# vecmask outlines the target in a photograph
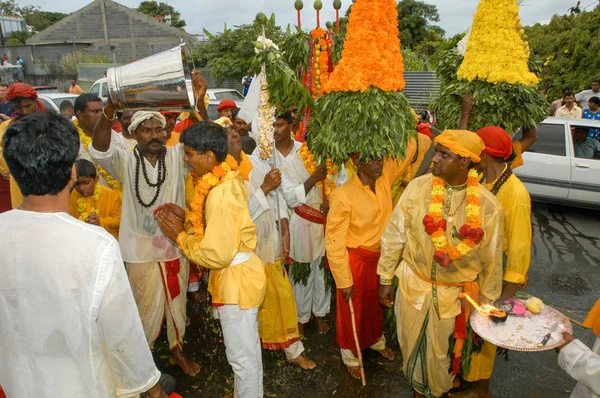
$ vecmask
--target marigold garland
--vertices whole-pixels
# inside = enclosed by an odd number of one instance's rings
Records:
[[[194,235],[198,237],[201,241],[204,236],[205,228],[203,215],[205,202],[206,197],[212,188],[224,182],[224,178],[228,172],[238,170],[238,163],[232,156],[228,155],[226,161],[214,167],[211,172],[205,174],[199,179],[192,171],[192,178],[195,184],[194,191],[194,200],[190,203],[191,213],[189,219],[194,229]]]
[[[98,172],[115,191],[121,192],[121,186],[119,182],[115,179],[105,170],[99,165],[97,165]],[[86,150],[89,151],[89,147],[92,141],[92,138],[86,135],[83,130],[80,126],[77,119],[73,121],[73,122],[77,129],[78,129],[80,140],[83,144]]]
[[[88,211],[88,197],[81,196],[76,200],[77,206],[77,210],[79,214],[78,219],[85,222],[91,213],[95,213],[98,214],[98,211],[96,207],[96,203],[100,198],[102,191],[102,189],[99,183],[96,183],[94,187],[94,192],[92,198],[92,206]]]
[[[455,246],[450,246],[446,235],[447,223],[444,213],[444,204],[447,192],[444,181],[437,177],[433,177],[432,188],[430,196],[429,213],[424,217],[423,222],[426,232],[431,235],[435,250],[434,259],[437,263],[445,267],[449,267],[452,262],[469,254],[475,245],[483,239],[484,233],[480,216],[480,201],[478,183],[478,172],[474,169],[469,170],[466,192],[466,222],[457,233],[462,241]]]
[[[311,64],[307,66],[310,68],[311,85],[310,90],[312,97],[316,99],[324,94],[324,88],[328,81],[332,66],[331,57],[331,39],[329,35],[324,29],[319,27],[310,33],[310,49],[311,55],[309,58]]]
[[[327,172],[327,178],[322,182],[316,183],[321,186],[324,182],[325,186],[325,193],[328,198],[336,187],[337,181],[333,177],[338,174],[339,170],[336,164],[329,159],[328,158],[326,162]],[[318,165],[318,164],[314,156],[308,147],[308,145],[305,141],[299,149],[298,153],[306,168],[309,174],[313,174]]]
[[[458,79],[470,81],[479,80],[495,84],[504,83],[534,86],[541,80],[529,70],[529,48],[519,15],[519,7],[514,0],[481,0],[474,18],[463,62],[458,72]]]
[[[402,91],[406,85],[403,77],[404,67],[403,59],[400,49],[398,18],[395,0],[357,0],[353,5],[349,20],[347,34],[342,53],[342,57],[324,87],[324,93],[356,91],[364,92],[371,86],[376,87],[384,91]]]

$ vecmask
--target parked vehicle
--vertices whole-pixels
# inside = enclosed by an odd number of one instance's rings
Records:
[[[88,92],[94,94],[98,96],[102,99],[103,103],[106,104],[108,99],[109,93],[107,80],[106,78],[102,78],[98,80],[93,84]]]
[[[224,99],[230,99],[234,101],[238,107],[242,106],[244,99],[243,95],[238,91],[234,89],[229,89],[220,88],[216,89],[207,89],[207,95],[209,96],[209,100],[208,115],[211,120],[215,120],[219,118],[219,116],[216,110],[220,102]]]
[[[537,141],[523,155],[524,165],[515,169],[514,172],[526,186],[532,198],[539,201],[561,203],[587,208],[600,208],[600,156],[589,159],[576,157],[573,130],[578,127],[589,129],[600,129],[600,121],[584,119],[570,119],[549,117],[543,121],[537,130]],[[518,141],[522,136],[518,131],[513,140]]]
[[[59,113],[59,108],[61,103],[66,100],[73,104],[78,95],[65,93],[48,93],[44,92],[38,94],[38,98],[42,103],[47,110],[52,110]]]

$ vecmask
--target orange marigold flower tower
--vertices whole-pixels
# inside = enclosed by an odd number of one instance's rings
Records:
[[[481,0],[474,18],[471,32],[463,62],[458,71],[458,78],[470,81],[480,80],[495,84],[503,83],[535,86],[540,80],[534,73],[530,72],[528,65],[530,56],[529,48],[519,15],[519,7],[514,0]]]
[[[352,6],[342,57],[333,71],[321,85],[324,94],[317,102],[314,114],[310,124],[309,143],[315,156],[328,157],[338,164],[348,160],[353,154],[358,154],[361,160],[366,161],[383,158],[390,155],[398,156],[403,154],[409,138],[415,134],[415,128],[408,101],[402,91],[405,87],[403,58],[401,54],[396,4],[395,0],[357,0]]]

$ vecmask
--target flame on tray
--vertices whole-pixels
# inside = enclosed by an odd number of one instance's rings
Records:
[[[488,304],[484,304],[480,306],[467,294],[462,294],[461,292],[460,297],[465,297],[482,316],[494,317],[503,318],[507,316],[505,312],[493,306]]]

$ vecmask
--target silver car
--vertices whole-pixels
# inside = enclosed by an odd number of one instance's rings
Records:
[[[207,89],[207,95],[209,96],[209,100],[208,115],[211,120],[215,120],[219,118],[219,116],[216,110],[220,102],[224,99],[230,99],[234,101],[238,107],[238,108],[242,106],[244,99],[243,95],[238,91],[234,89],[228,89],[220,88],[218,89]]]
[[[593,158],[582,158],[575,155],[574,131],[577,127],[600,130],[600,121],[585,119],[572,119],[549,117],[541,123],[537,130],[537,141],[523,155],[524,165],[515,169],[514,172],[526,186],[532,198],[539,201],[560,203],[587,208],[600,208],[600,153],[596,153]],[[515,142],[521,138],[521,134],[517,133],[514,138]]]
[[[61,93],[38,93],[38,98],[42,103],[47,110],[52,110],[59,114],[60,104],[64,101],[69,101],[73,106],[75,99],[79,96],[75,94]]]

